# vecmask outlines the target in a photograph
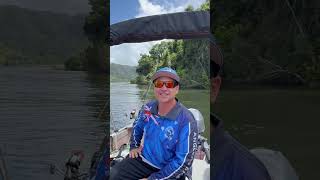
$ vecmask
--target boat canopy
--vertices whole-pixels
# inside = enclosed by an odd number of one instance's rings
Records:
[[[114,24],[110,26],[110,46],[117,45],[124,43],[135,43],[158,40],[165,39],[185,39],[210,38],[210,16],[209,11],[192,11],[190,12],[184,12],[165,14],[150,16],[142,17],[129,20]]]
[[[110,25],[110,46],[118,45],[124,43],[136,43],[143,42],[166,39],[196,39],[205,38],[210,39],[210,60],[215,62],[221,66],[223,61],[223,57],[219,47],[217,45],[213,36],[210,31],[210,15],[209,11],[190,11],[186,12],[182,12],[149,16],[132,19],[114,24]]]

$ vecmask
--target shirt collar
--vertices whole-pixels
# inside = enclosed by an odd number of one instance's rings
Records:
[[[167,113],[168,114],[164,116],[160,116],[158,113],[158,105],[159,103],[156,99],[155,103],[153,103],[151,110],[151,112],[152,114],[172,120],[176,120],[181,111],[183,107],[183,105],[179,102],[177,98],[176,99],[176,105]]]

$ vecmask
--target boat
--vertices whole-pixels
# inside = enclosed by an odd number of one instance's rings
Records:
[[[207,138],[203,137],[203,135],[205,128],[204,120],[203,116],[199,110],[193,108],[189,108],[189,110],[192,114],[196,120],[199,134],[198,135],[198,141],[197,145],[198,145],[192,167],[192,179],[199,180],[209,179],[210,175],[210,146],[208,143]],[[124,158],[128,158],[129,150],[129,143],[132,132],[132,125],[129,125],[113,132],[110,136],[110,165],[111,167],[117,163],[121,162]]]
[[[114,24],[110,26],[110,34],[109,45],[112,46],[124,43],[135,43],[166,39],[204,39],[213,38],[210,32],[210,18],[209,11],[195,11],[191,12],[183,12],[157,15],[138,18],[133,19]],[[83,153],[80,151],[73,151],[65,164],[65,168],[60,168],[52,163],[50,166],[50,174],[59,174],[67,180],[85,180],[92,179],[92,175],[97,167],[97,163],[102,156],[103,151],[107,148],[110,152],[110,161],[111,165],[120,161],[128,155],[129,151],[129,141],[133,127],[129,125],[111,133],[110,136],[106,136],[101,144],[101,148],[92,156],[91,165],[88,171],[82,173],[80,170],[81,161],[83,157]],[[199,134],[198,152],[194,155],[196,157],[193,163],[193,171],[198,172],[193,174],[195,180],[210,179],[210,147],[206,138]],[[189,111],[194,111],[194,116],[200,116],[202,114],[197,110],[191,110]]]

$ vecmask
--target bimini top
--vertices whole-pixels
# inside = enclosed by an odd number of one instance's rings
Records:
[[[166,39],[193,39],[206,38],[210,39],[210,60],[213,61],[221,67],[223,62],[223,57],[219,47],[217,45],[213,36],[210,32],[210,16],[209,11],[192,11],[190,12],[184,12],[165,14],[143,17],[129,20],[114,24],[110,26],[110,46],[117,45],[124,43],[136,43],[143,42]]]
[[[208,11],[194,11],[192,12],[183,12],[150,16],[133,19],[114,24],[110,26],[110,46],[117,45],[124,43],[134,43],[150,41],[165,39],[183,39],[206,38],[210,38],[210,15]]]

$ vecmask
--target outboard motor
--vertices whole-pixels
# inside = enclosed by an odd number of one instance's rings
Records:
[[[207,139],[201,135],[204,133],[205,129],[204,119],[200,111],[196,109],[192,108],[187,109],[192,113],[197,123],[198,131],[198,152],[199,150],[201,151],[197,153],[199,153],[204,152],[205,154],[206,160],[209,164],[210,162],[210,147],[208,143],[207,144]],[[200,156],[201,156],[201,154],[197,155]]]
[[[197,123],[198,131],[199,134],[202,134],[205,130],[204,118],[203,117],[200,111],[196,109],[192,108],[187,109],[192,113]]]

